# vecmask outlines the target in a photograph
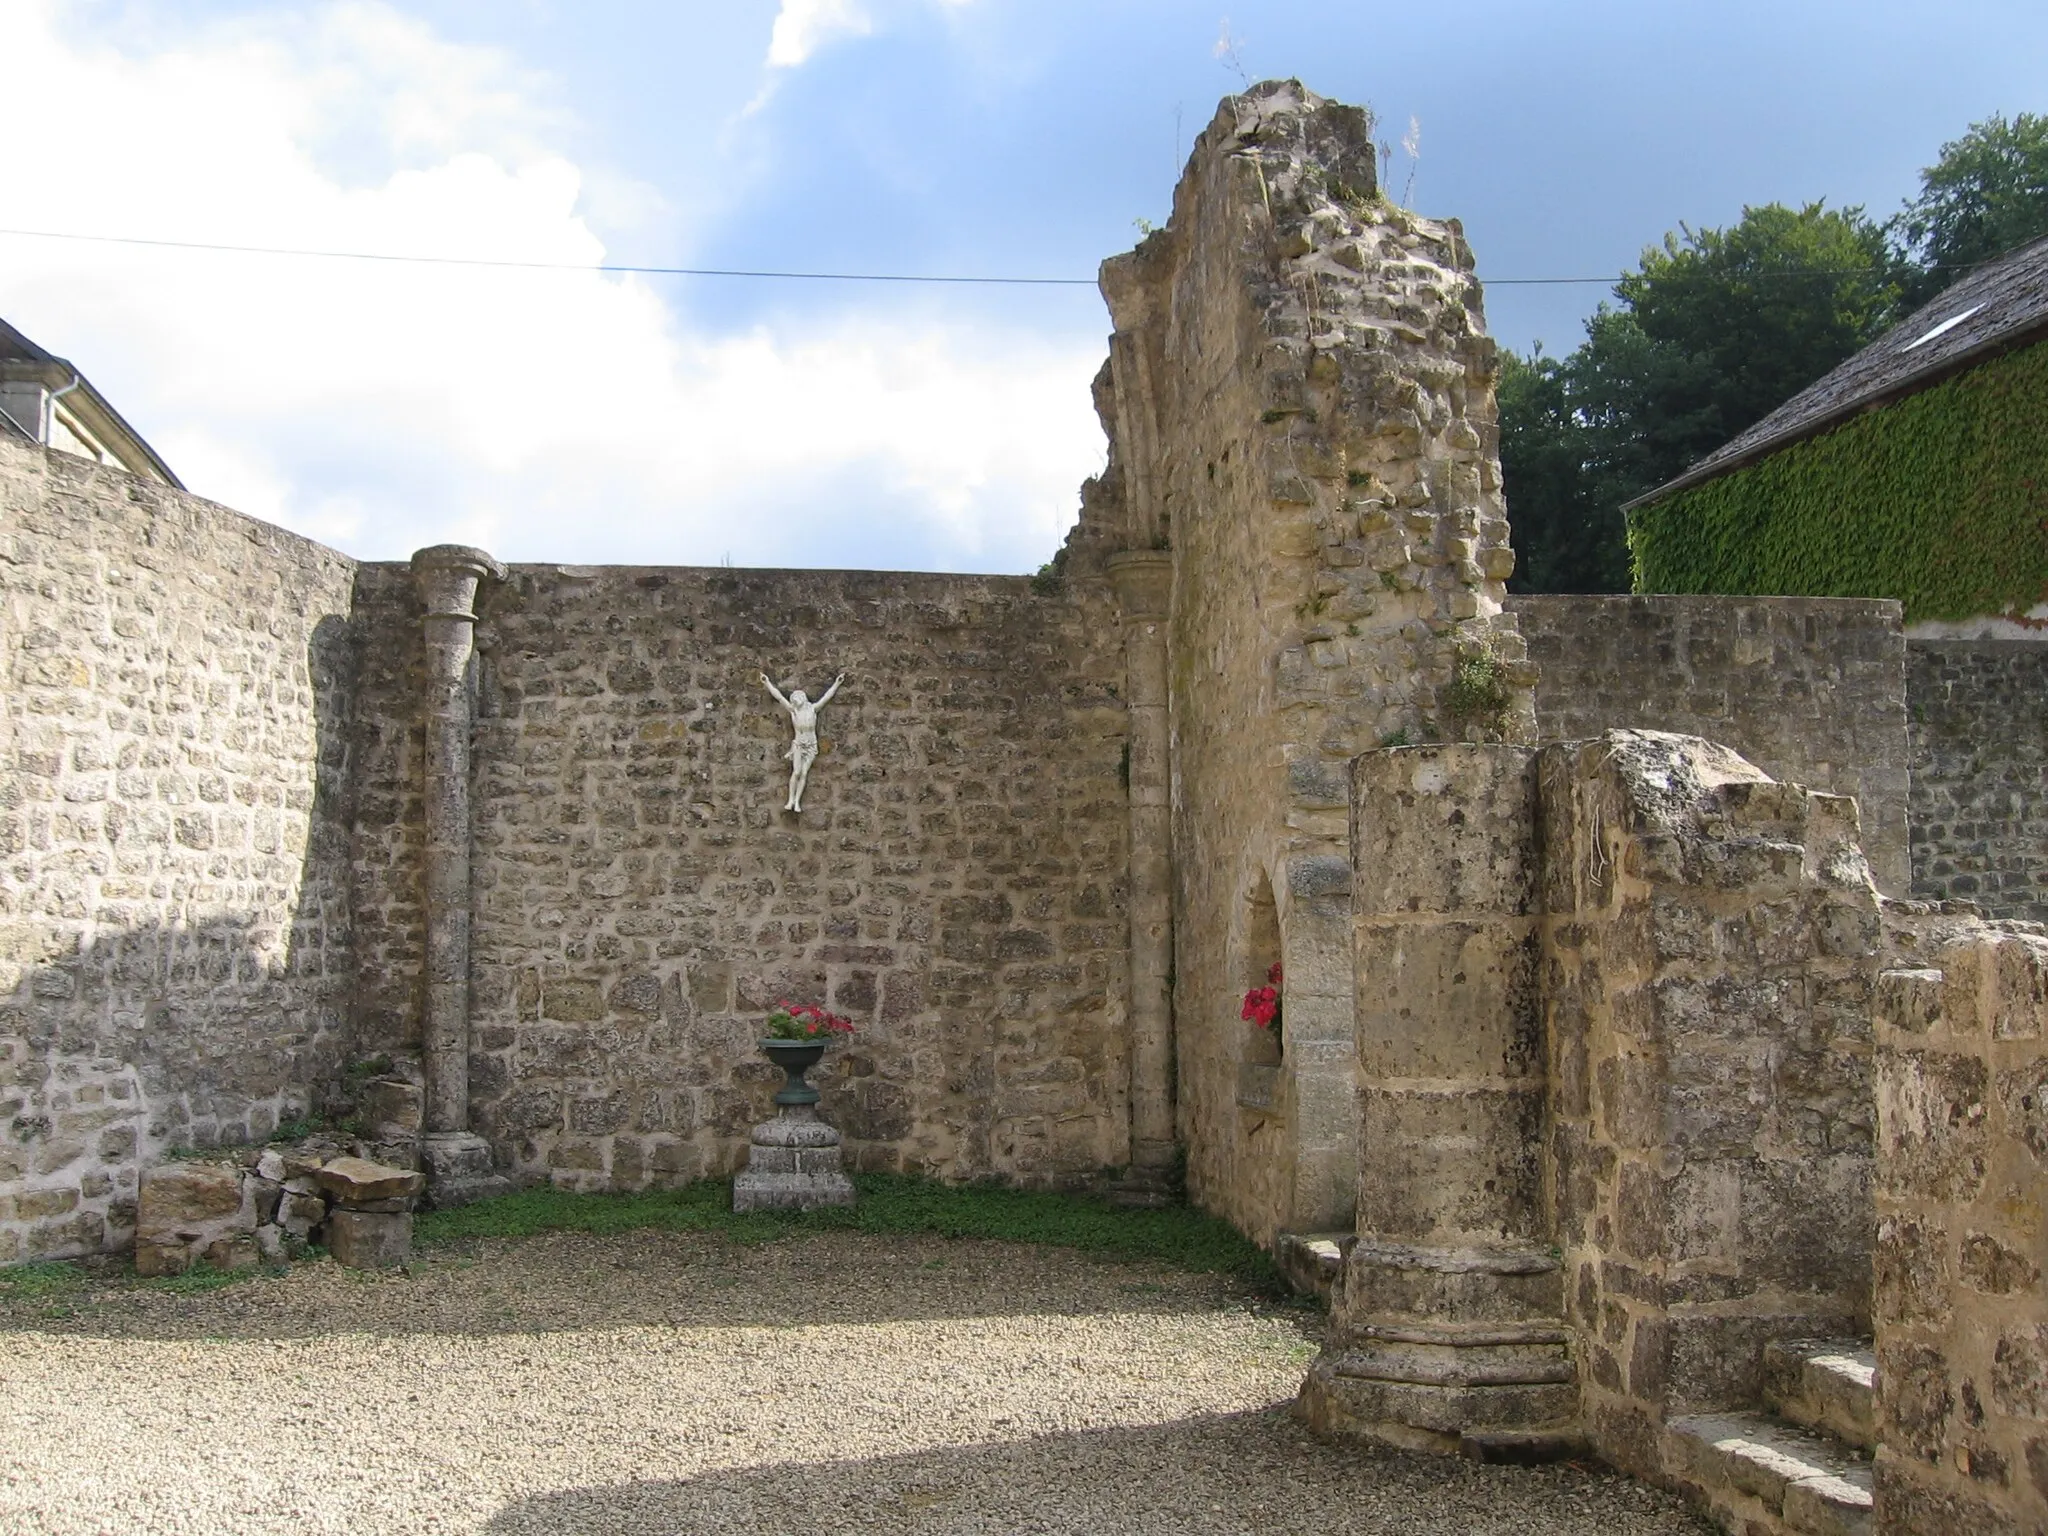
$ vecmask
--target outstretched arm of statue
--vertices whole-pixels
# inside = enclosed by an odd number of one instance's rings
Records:
[[[761,681],[782,706],[793,714],[794,708],[789,701],[772,682],[764,672],[759,674]]]
[[[817,701],[819,708],[829,702],[844,680],[845,675],[842,671],[835,679],[822,696]]]

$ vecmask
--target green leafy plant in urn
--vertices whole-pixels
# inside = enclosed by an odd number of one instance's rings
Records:
[[[820,1060],[828,1043],[855,1032],[851,1021],[820,1008],[783,1001],[767,1018],[767,1036],[759,1041],[761,1051],[785,1073],[785,1085],[774,1094],[774,1103],[787,1106],[814,1105],[819,1101],[819,1091],[808,1083],[804,1074]]]

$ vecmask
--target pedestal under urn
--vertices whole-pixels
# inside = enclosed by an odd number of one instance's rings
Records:
[[[840,1133],[817,1117],[818,1090],[807,1082],[804,1074],[819,1061],[831,1040],[853,1033],[851,1023],[822,1009],[783,1003],[769,1017],[770,1036],[758,1042],[764,1054],[784,1070],[785,1084],[775,1095],[777,1117],[752,1128],[747,1167],[734,1177],[733,1208],[736,1212],[770,1209],[804,1209],[855,1204],[855,1188],[844,1170]]]

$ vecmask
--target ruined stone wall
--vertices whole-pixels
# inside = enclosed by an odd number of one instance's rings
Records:
[[[1876,1465],[1877,1529],[1890,1533],[1950,1531],[2009,1536],[2048,1528],[2048,1291],[2043,1287],[2044,1179],[2048,1179],[2048,936],[1971,924],[1880,977],[1877,1014],[1877,1255],[1875,1317],[1881,1445]]]
[[[1925,899],[1965,898],[1995,917],[2048,921],[2048,644],[1966,639],[1913,639],[1908,644],[1908,697],[1910,721],[1912,895]]]
[[[1601,1453],[1632,1472],[1657,1476],[1664,1464],[1658,1427],[1671,1415],[1758,1402],[1763,1349],[1772,1338],[1843,1336],[1868,1326],[1872,1243],[1870,1001],[1879,944],[1878,898],[1857,845],[1853,801],[1771,781],[1747,761],[1707,741],[1651,733],[1620,733],[1542,751],[1540,786],[1546,912],[1543,985],[1550,1086],[1548,1178],[1565,1269],[1565,1307],[1578,1341],[1585,1427]]]
[[[732,1171],[781,1078],[755,1050],[764,1015],[780,999],[823,1004],[853,1018],[860,1032],[812,1075],[857,1167],[1080,1184],[1128,1158],[1121,659],[1115,620],[1099,572],[1075,571],[1062,594],[1037,594],[1026,579],[888,574],[524,566],[479,598],[470,1079],[473,1122],[516,1178],[582,1188],[637,1188]],[[366,970],[364,1044],[416,1050],[419,1026],[419,611],[403,569],[365,569],[362,760],[355,847]],[[819,695],[841,669],[848,680],[819,718],[822,747],[799,817],[782,812],[791,726],[756,674]]]
[[[1635,596],[1516,596],[1507,600],[1540,671],[1536,703],[1540,735],[1546,740],[1583,740],[1610,729],[1645,729],[1697,735],[1730,747],[1776,779],[1858,798],[1865,852],[1881,890],[1903,898],[1917,875],[1907,852],[1906,658],[1897,602],[1887,600],[1643,595]]]
[[[1167,228],[1103,269],[1116,330],[1104,403],[1114,483],[1093,505],[1125,549],[1171,549],[1170,680],[1175,1025],[1179,1122],[1193,1196],[1263,1239],[1282,1226],[1348,1225],[1356,1173],[1344,763],[1385,739],[1481,738],[1530,729],[1529,680],[1516,634],[1499,616],[1511,559],[1499,493],[1493,345],[1483,334],[1471,254],[1457,225],[1416,218],[1378,196],[1369,118],[1280,81],[1228,99],[1195,146]],[[1240,1020],[1240,999],[1276,958],[1287,967],[1281,1048]],[[1484,684],[1472,697],[1450,690],[1462,654]]]
[[[306,1113],[340,1064],[353,971],[347,899],[347,707],[353,666],[347,617],[355,565],[342,555],[192,496],[57,451],[0,443],[0,996],[0,1262],[121,1247],[132,1235],[138,1168],[171,1147],[245,1144]]]

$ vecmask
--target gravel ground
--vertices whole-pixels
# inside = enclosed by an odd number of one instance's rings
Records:
[[[572,1234],[437,1250],[406,1273],[370,1278],[311,1263],[283,1277],[193,1296],[112,1285],[64,1298],[74,1315],[50,1317],[48,1299],[0,1306],[0,1530],[11,1533],[612,1532],[1192,1533],[1386,1533],[1643,1536],[1703,1531],[1675,1501],[1624,1480],[1579,1468],[1503,1469],[1316,1441],[1285,1412],[1314,1344],[1315,1315],[1270,1308],[1223,1279],[1015,1244],[830,1234],[745,1249],[715,1235],[640,1232],[606,1237]]]

